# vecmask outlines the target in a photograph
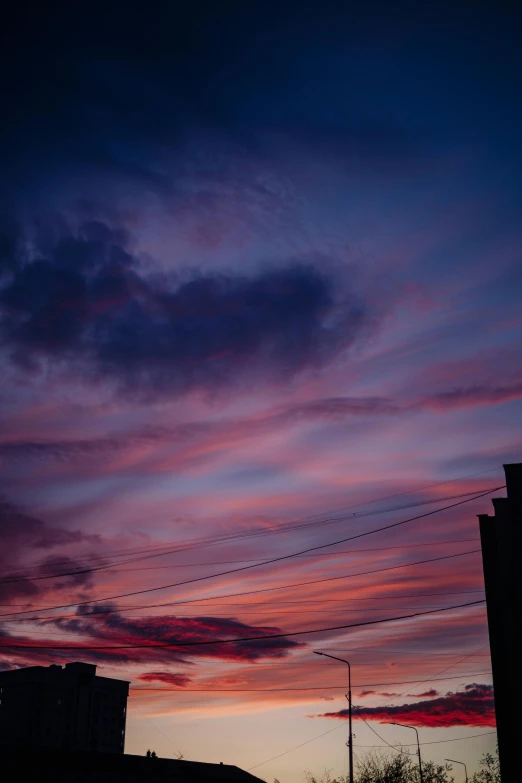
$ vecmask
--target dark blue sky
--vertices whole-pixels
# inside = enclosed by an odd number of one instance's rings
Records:
[[[177,156],[185,144],[201,136],[214,138],[222,148],[262,157],[270,155],[271,136],[283,134],[288,141],[314,149],[330,148],[349,164],[355,160],[379,171],[432,163],[449,150],[479,145],[492,179],[502,166],[520,167],[519,144],[521,113],[516,77],[520,70],[519,15],[505,3],[257,3],[225,2],[188,5],[179,3],[127,4],[125,9],[101,3],[71,3],[54,9],[21,6],[3,32],[4,120],[1,133],[10,171],[24,182],[61,176],[68,167],[93,166],[161,188],[172,189],[176,184],[162,176],[161,155]]]

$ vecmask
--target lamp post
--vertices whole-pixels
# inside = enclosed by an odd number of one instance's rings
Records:
[[[417,738],[418,753],[419,769],[419,773],[420,783],[423,783],[423,778],[422,765],[420,747],[419,736],[416,727],[402,724],[394,723],[389,724],[394,725],[415,730]]]
[[[329,658],[346,664],[348,668],[348,704],[349,726],[349,737],[348,741],[349,755],[349,783],[354,783],[353,770],[353,748],[352,725],[352,708],[351,685],[351,667],[349,661],[318,651],[313,651],[315,654]]]
[[[465,779],[466,783],[468,783],[468,779],[467,770],[466,764],[463,762],[449,759],[445,759],[445,761],[448,761],[452,763],[457,763],[462,765],[463,767],[464,765],[465,773]]]

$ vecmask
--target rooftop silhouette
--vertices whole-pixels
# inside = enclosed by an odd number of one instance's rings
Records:
[[[51,748],[39,748],[29,754],[21,754],[11,747],[2,749],[2,781],[6,783],[17,783],[22,780],[48,780],[54,783],[88,783],[95,781],[99,783],[158,783],[174,780],[178,783],[261,783],[260,779],[235,766],[221,763],[210,763],[145,756],[56,750]]]

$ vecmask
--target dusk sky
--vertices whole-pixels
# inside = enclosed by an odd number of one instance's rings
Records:
[[[121,4],[72,2],[57,10],[22,3],[3,26],[0,218],[0,669],[81,660],[98,664],[98,674],[131,680],[125,751],[236,764],[269,781],[302,783],[305,771],[347,774],[346,672],[344,666],[313,655],[315,649],[351,660],[356,759],[373,746],[415,742],[414,732],[388,725],[392,720],[417,726],[425,759],[461,758],[475,772],[480,755],[495,748],[495,719],[477,515],[491,512],[491,497],[504,496],[502,463],[522,461],[522,151],[520,15],[502,3],[254,2]],[[347,627],[437,609],[441,612],[347,629]]]

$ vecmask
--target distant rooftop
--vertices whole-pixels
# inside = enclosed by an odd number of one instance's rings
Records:
[[[68,783],[72,780],[85,783],[95,780],[101,783],[159,783],[165,781],[180,783],[253,783],[261,783],[261,779],[234,765],[162,758],[149,758],[139,755],[74,752],[42,748],[28,754],[22,754],[14,747],[1,747],[3,780],[7,783],[28,779],[48,779],[56,783]]]

